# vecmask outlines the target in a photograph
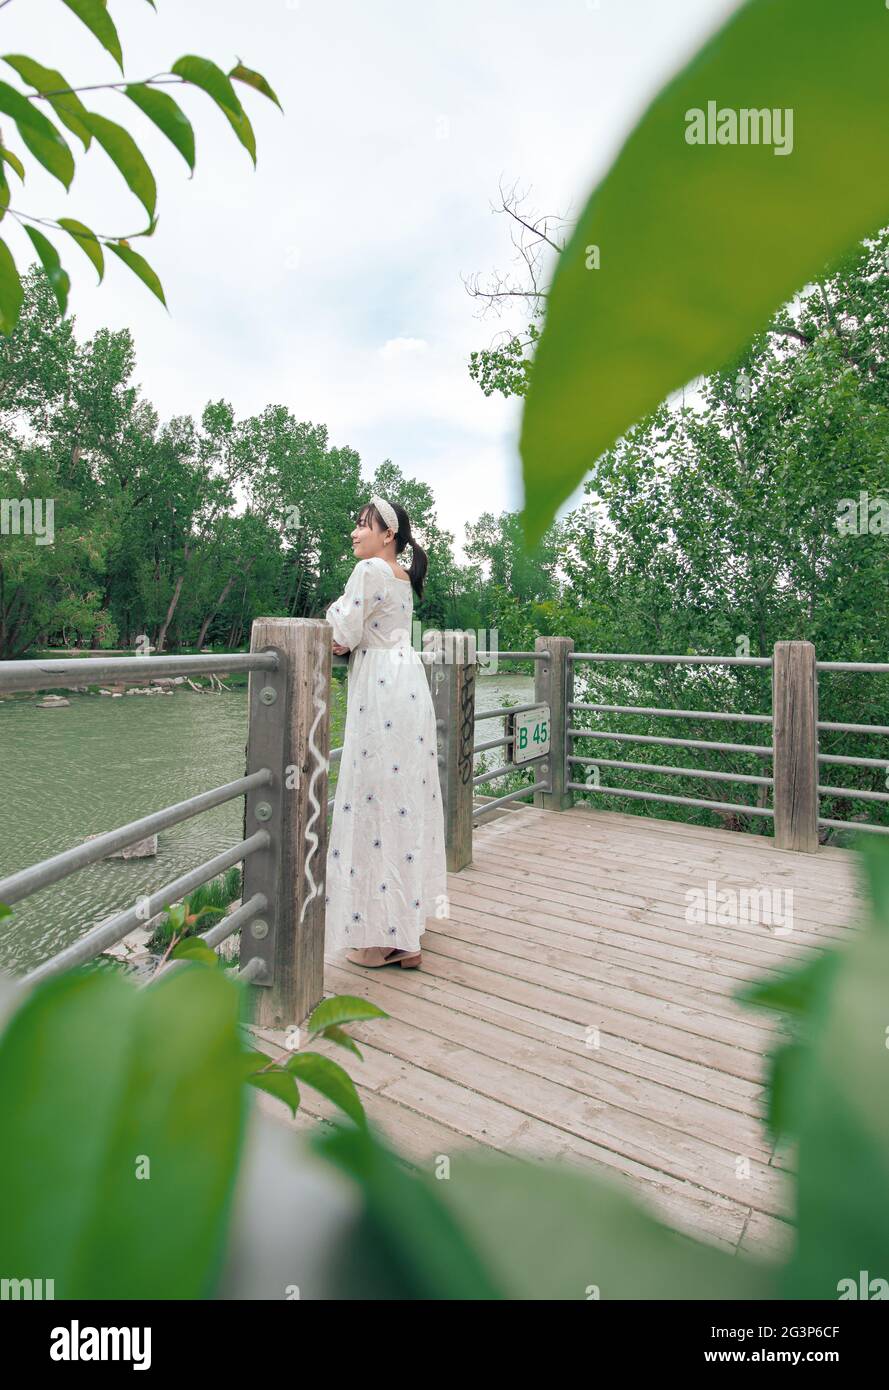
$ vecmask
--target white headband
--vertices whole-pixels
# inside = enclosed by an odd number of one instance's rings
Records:
[[[399,529],[399,524],[398,519],[393,507],[384,499],[377,496],[373,496],[370,501],[376,508],[388,527],[394,531],[397,537]]]

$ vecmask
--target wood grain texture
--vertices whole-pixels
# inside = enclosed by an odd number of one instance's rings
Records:
[[[853,855],[831,848],[804,857],[776,849],[771,839],[579,807],[557,816],[528,806],[476,827],[473,863],[449,877],[450,917],[427,925],[421,970],[369,970],[328,960],[325,989],[368,997],[390,1015],[352,1028],[366,1060],[349,1065],[369,1116],[412,1166],[430,1171],[437,1157],[481,1146],[533,1161],[565,1163],[621,1186],[669,1226],[711,1244],[769,1259],[785,1255],[792,1241],[790,1159],[776,1152],[763,1124],[765,1058],[779,1031],[772,1015],[737,1005],[732,992],[744,982],[780,971],[849,934],[859,907]],[[714,878],[724,888],[763,883],[794,892],[794,930],[780,937],[766,924],[694,925],[685,920],[685,893]],[[305,1091],[299,1127],[334,1116],[328,1103]],[[283,1035],[266,1032],[257,1042],[272,1049]]]
[[[812,853],[818,849],[818,775],[817,680],[815,647],[809,642],[776,642],[773,655],[773,733],[774,823],[775,841],[779,848]]]

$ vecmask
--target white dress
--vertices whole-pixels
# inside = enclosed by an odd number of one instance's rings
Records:
[[[412,644],[413,586],[396,577],[386,560],[379,556],[357,561],[343,594],[325,610],[336,642],[350,647],[345,734],[336,789],[326,866],[326,951],[333,952],[376,945],[418,952],[426,919],[447,915],[447,878],[435,711],[424,665]]]

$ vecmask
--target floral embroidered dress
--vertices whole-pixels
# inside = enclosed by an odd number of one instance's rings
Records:
[[[427,917],[442,915],[447,893],[444,824],[439,777],[435,711],[423,662],[412,645],[413,589],[409,581],[397,579],[386,560],[379,556],[357,561],[343,594],[325,612],[336,642],[350,647],[345,734],[335,795],[326,868],[326,951],[382,946],[417,952]]]

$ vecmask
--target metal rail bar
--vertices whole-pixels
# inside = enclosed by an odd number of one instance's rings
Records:
[[[869,767],[884,771],[889,770],[889,759],[880,759],[839,755],[818,754],[818,762],[837,765]]]
[[[506,737],[495,739],[482,743],[474,745],[472,752],[476,754],[487,750],[506,745],[510,745],[514,743],[514,739],[511,735]]]
[[[756,815],[770,818],[775,815],[771,809],[733,803],[718,802],[661,793],[645,792],[601,786],[597,787],[568,780],[565,787],[590,794],[623,796],[634,799],[645,799],[698,807],[716,811],[731,811],[749,815]]]
[[[719,781],[737,782],[770,787],[774,786],[774,778],[751,775],[728,773],[716,771],[625,761],[579,757],[573,755],[568,757],[567,762],[622,769],[701,778]]]
[[[520,652],[498,651],[493,651],[482,653],[492,657],[496,657],[499,660],[529,659],[534,660],[548,660],[551,655],[549,651],[542,650],[540,651]]]
[[[879,673],[889,673],[889,664],[885,663],[851,662],[815,662],[816,671],[849,671]]]
[[[824,722],[819,721],[817,727],[819,731],[830,731],[885,735],[889,735],[889,726]]]
[[[500,707],[490,710],[480,712],[476,712],[475,717],[476,724],[481,720],[523,712],[539,708],[545,701],[534,701],[528,703],[511,706]]]
[[[575,653],[568,653],[568,661],[586,661],[617,662],[648,664],[677,664],[772,667],[772,658],[734,657],[687,655],[616,654],[606,653]]]
[[[232,912],[227,914],[215,925],[205,932],[200,934],[200,939],[214,949],[243,926],[268,908],[268,900],[264,894],[259,892]],[[146,988],[158,980],[185,967],[189,962],[179,959],[169,959],[149,978],[140,982],[138,988]]]
[[[265,975],[266,969],[266,963],[260,957],[253,957],[241,968],[237,971],[236,978],[241,981],[246,982],[261,978]]]
[[[889,834],[889,827],[865,823],[851,822],[825,818],[818,818],[818,827],[832,827],[854,832],[861,831],[872,833],[878,833]]]
[[[551,784],[541,781],[494,799],[484,804],[477,810],[473,807],[472,819],[474,824],[482,816],[507,802],[541,791],[548,792]]]
[[[270,784],[274,776],[268,768],[262,770],[198,795],[99,836],[0,880],[0,901],[11,905],[124,847],[238,797],[257,787]]]
[[[70,658],[57,660],[17,660],[0,662],[0,691],[30,691],[52,687],[94,684],[100,681],[143,681],[166,676],[239,671],[277,670],[279,659],[275,652],[207,654],[191,656],[99,657]]]
[[[512,764],[508,764],[478,775],[472,777],[472,784],[475,786],[512,772],[521,771]]]
[[[649,707],[608,705],[582,702],[568,702],[567,708],[572,711],[577,709],[598,712],[637,714],[644,714],[653,716],[694,719],[705,719],[758,724],[772,724],[772,716],[727,713],[723,712],[675,710]]]
[[[854,799],[889,802],[889,792],[883,792],[819,785],[817,789],[819,795],[840,797]]]
[[[202,939],[214,949],[245,924],[263,913],[269,906],[267,896],[262,893],[256,893],[247,902],[242,904],[201,935]]]
[[[675,739],[666,737],[616,733],[612,732],[568,729],[565,738],[588,738],[631,742],[661,746],[694,748],[715,751],[736,752],[771,758],[773,753],[772,748],[758,745],[735,744],[686,739]]]
[[[122,939],[130,931],[141,925],[156,912],[182,899],[199,886],[271,843],[269,832],[262,829],[238,844],[141,899],[137,904],[102,923],[27,974],[21,982],[26,985],[35,984],[43,979],[87,962]]]

